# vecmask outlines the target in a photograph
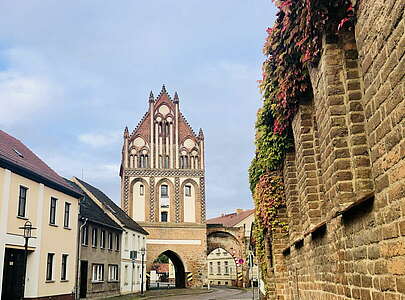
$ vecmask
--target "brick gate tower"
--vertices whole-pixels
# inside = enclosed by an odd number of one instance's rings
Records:
[[[153,261],[162,253],[169,257],[174,264],[176,276],[176,287],[193,286],[202,285],[204,281],[206,262],[205,190],[204,141],[204,136],[201,128],[198,135],[194,132],[179,109],[179,99],[177,93],[171,98],[164,85],[156,99],[151,91],[149,98],[149,109],[131,134],[125,127],[120,174],[121,178],[121,206],[127,213],[131,217],[146,229],[150,234],[147,241],[147,271],[150,271]]]

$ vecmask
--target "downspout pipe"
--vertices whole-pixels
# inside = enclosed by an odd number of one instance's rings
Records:
[[[80,256],[80,251],[81,247],[80,240],[82,230],[85,225],[86,227],[87,221],[88,223],[88,218],[81,218],[81,220],[84,220],[83,224],[79,227],[79,229],[77,237],[77,252],[76,271],[76,278],[75,295],[75,299],[79,299],[79,274]],[[79,223],[80,225],[80,217],[79,219]]]

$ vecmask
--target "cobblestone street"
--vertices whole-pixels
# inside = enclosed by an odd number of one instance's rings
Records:
[[[194,300],[252,300],[252,290],[221,287],[215,287],[210,290],[204,289],[181,289],[159,290],[150,291],[146,292],[145,297],[135,296],[125,296],[110,298],[110,300],[122,300],[155,299],[185,300],[193,299]]]

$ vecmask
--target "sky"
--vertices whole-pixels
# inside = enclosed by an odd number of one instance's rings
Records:
[[[237,208],[252,208],[253,203],[249,189],[247,169],[254,154],[254,121],[261,100],[257,82],[261,75],[261,65],[264,59],[262,52],[267,27],[272,26],[275,18],[275,8],[271,0],[197,0],[115,1],[1,0],[0,5],[2,15],[0,19],[0,128],[19,139],[63,177],[77,176],[100,188],[116,202],[120,203],[120,184],[119,169],[123,139],[123,131],[126,125],[132,131],[148,108],[148,97],[151,90],[158,96],[163,83],[171,96],[177,90],[180,100],[180,108],[195,131],[203,127],[206,146],[206,197],[208,218],[232,212]]]

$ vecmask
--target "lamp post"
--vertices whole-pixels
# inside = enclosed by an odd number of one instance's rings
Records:
[[[25,249],[24,258],[24,269],[22,281],[22,294],[21,299],[24,299],[25,287],[26,270],[27,264],[28,244],[30,238],[34,238],[32,236],[32,230],[36,229],[37,228],[33,227],[31,222],[30,221],[26,221],[24,225],[25,226],[19,227],[19,229],[23,229],[23,235],[25,240],[25,244],[24,249]]]
[[[146,249],[145,248],[141,248],[140,251],[142,257],[141,274],[141,294],[143,297],[144,293],[143,285],[144,275],[144,258],[146,251]]]

